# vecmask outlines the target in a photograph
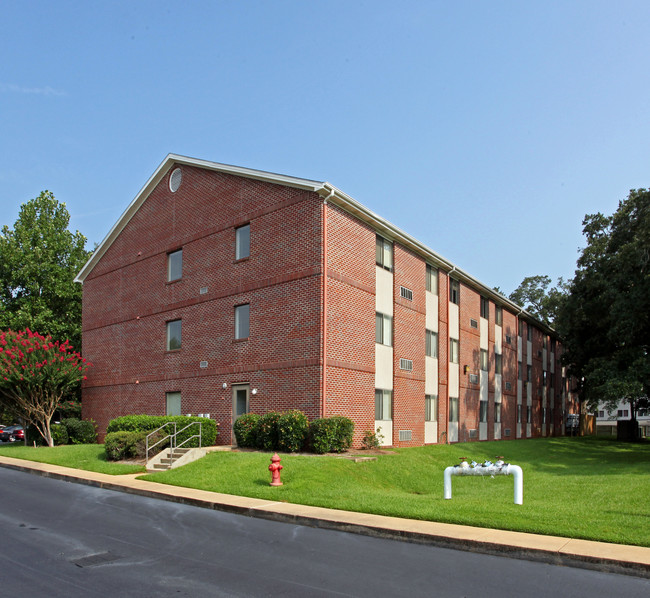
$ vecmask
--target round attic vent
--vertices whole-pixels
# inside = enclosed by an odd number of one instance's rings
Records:
[[[169,184],[171,192],[176,192],[180,186],[182,181],[182,172],[180,168],[176,168],[172,173],[170,177]]]

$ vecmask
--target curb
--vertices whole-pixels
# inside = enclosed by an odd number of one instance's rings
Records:
[[[192,506],[285,523],[339,531],[386,539],[411,542],[445,548],[566,566],[634,576],[650,579],[650,548],[587,541],[474,527],[404,519],[241,497],[160,484],[137,479],[133,476],[125,478],[4,457],[0,457],[0,467],[69,482]]]

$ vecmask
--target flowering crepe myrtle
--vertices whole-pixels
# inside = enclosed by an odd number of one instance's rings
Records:
[[[30,424],[35,426],[49,445],[53,446],[50,427],[50,421],[66,390],[82,380],[86,379],[85,372],[91,365],[81,354],[75,351],[68,340],[62,342],[40,334],[29,329],[22,331],[0,331],[0,403]]]

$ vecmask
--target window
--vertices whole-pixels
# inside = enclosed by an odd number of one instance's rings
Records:
[[[375,420],[392,420],[392,391],[389,390],[375,389]]]
[[[168,351],[179,350],[181,347],[181,327],[182,320],[176,320],[167,322],[167,340],[166,345]]]
[[[502,355],[500,354],[495,354],[495,374],[501,375],[502,373]]]
[[[382,344],[388,346],[392,346],[392,317],[376,312],[376,343]]]
[[[377,235],[376,238],[376,264],[390,271],[392,270],[393,264],[393,248],[392,243]]]
[[[166,392],[166,415],[172,416],[181,415],[181,392]]]
[[[250,304],[235,306],[235,339],[245,339],[249,337],[250,309]]]
[[[521,361],[519,361],[518,364],[518,380],[522,381],[523,379],[523,366]]]
[[[506,334],[505,337],[505,343],[508,344],[512,344],[512,340],[511,336]]]
[[[501,403],[495,403],[494,420],[495,423],[501,423],[501,407],[502,407]]]
[[[542,424],[546,424],[547,420],[547,408],[543,408],[542,411]]]
[[[527,423],[532,423],[532,406],[527,406],[526,415]]]
[[[531,324],[528,324],[527,327],[527,339],[528,341],[532,341],[533,332],[533,328]]]
[[[459,422],[459,401],[458,397],[449,397],[449,422]]]
[[[402,286],[400,286],[400,296],[408,300],[413,300],[413,294],[412,290]]]
[[[484,423],[488,422],[487,421],[488,401],[484,400],[479,401],[479,421]]]
[[[169,282],[177,280],[182,277],[182,249],[168,254],[168,280]]]
[[[248,224],[243,226],[236,228],[236,260],[247,258],[250,256],[250,224]]]
[[[456,339],[450,339],[450,350],[449,359],[451,363],[459,363],[459,341]]]
[[[549,376],[549,383],[551,388],[553,389],[555,386],[555,377],[554,373],[550,373]]]
[[[480,300],[480,317],[487,319],[489,319],[489,300],[481,295]]]
[[[548,372],[544,371],[542,373],[542,384],[545,386],[547,383],[547,373]]]
[[[437,422],[438,418],[438,397],[435,395],[425,395],[425,421],[430,421]]]
[[[449,301],[453,303],[458,305],[459,303],[460,288],[459,281],[450,278],[449,283]]]
[[[532,382],[532,365],[527,365],[527,376],[526,381],[528,382]]]
[[[518,325],[518,335],[519,337],[523,337],[524,323],[522,320],[519,320]]]
[[[598,416],[599,418],[603,418],[605,417],[605,413],[604,410],[599,410],[598,412]]]
[[[438,270],[428,264],[426,266],[426,271],[425,286],[426,290],[431,292],[436,295],[438,294]]]
[[[503,313],[502,307],[496,305],[495,310],[495,324],[502,327]]]
[[[519,404],[517,406],[517,423],[522,423],[522,406],[523,405]]]
[[[484,371],[488,371],[488,351],[484,349],[480,349],[480,369]]]
[[[510,391],[512,390],[512,386],[511,382],[507,381],[506,381],[505,385],[505,389],[506,391]]]
[[[543,337],[543,349],[547,349],[547,337],[545,334]]]
[[[438,356],[438,333],[426,329],[426,355],[430,357],[437,358]]]

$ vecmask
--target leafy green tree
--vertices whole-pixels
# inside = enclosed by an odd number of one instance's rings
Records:
[[[74,351],[67,340],[61,343],[27,329],[19,332],[12,331],[0,332],[0,404],[28,424],[35,427],[49,446],[53,446],[51,423],[52,418],[67,390],[85,378],[85,371],[90,364],[78,353]]]
[[[79,232],[72,233],[68,229],[70,216],[64,203],[59,203],[50,191],[44,191],[37,197],[22,205],[13,229],[3,225],[0,235],[0,329],[21,329],[30,328],[60,339],[69,339],[73,347],[80,348],[81,338],[81,286],[73,282],[75,276],[86,262],[90,254],[85,248],[86,238]]]
[[[570,285],[570,292],[558,314],[558,328],[564,339],[565,353],[563,358],[578,381],[581,397],[592,411],[602,402],[607,410],[613,410],[621,400],[630,404],[633,419],[636,419],[636,411],[650,390],[650,357],[647,350],[650,339],[650,190],[631,190],[628,198],[620,203],[616,212],[608,217],[600,213],[587,215],[583,222],[583,230],[587,243],[578,260],[575,276]]]
[[[540,320],[549,325],[553,325],[556,319],[559,309],[566,297],[568,290],[568,283],[561,278],[559,278],[555,287],[551,286],[552,281],[550,277],[545,275],[538,275],[524,278],[518,288],[509,295],[509,299],[521,306]]]

